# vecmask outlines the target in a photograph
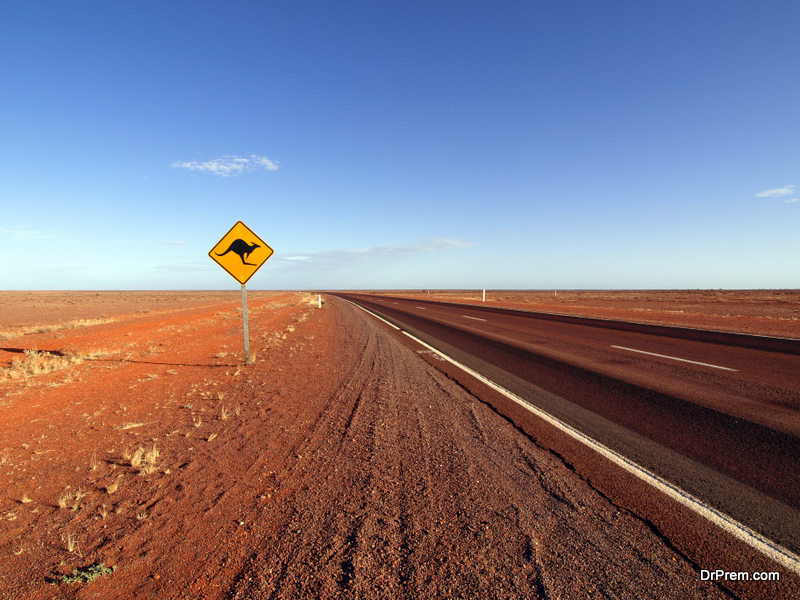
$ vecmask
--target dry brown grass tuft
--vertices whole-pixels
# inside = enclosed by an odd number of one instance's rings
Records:
[[[70,355],[61,356],[29,349],[24,351],[24,356],[13,360],[11,366],[4,369],[7,375],[13,379],[24,377],[31,377],[48,373],[66,368],[84,362],[81,357]]]
[[[62,355],[33,349],[25,349],[23,357],[14,359],[11,365],[2,370],[8,378],[14,379],[37,376],[65,369],[72,366],[81,364],[86,361],[95,359],[113,354],[110,350],[94,350],[79,354],[66,354]]]
[[[66,509],[69,504],[70,500],[72,499],[73,495],[69,490],[69,488],[66,488],[59,497],[58,502],[59,508]]]
[[[103,324],[114,321],[116,319],[108,318],[99,318],[97,319],[77,319],[65,323],[52,325],[40,325],[11,329],[0,331],[0,340],[10,339],[30,335],[75,328]]]
[[[140,471],[141,474],[148,475],[156,471],[158,467],[157,466],[157,460],[160,454],[160,452],[154,443],[151,450],[147,451],[144,456],[144,463]]]
[[[122,476],[119,476],[115,481],[105,486],[106,492],[110,495],[114,493],[119,489]]]
[[[21,501],[23,504],[27,504],[33,502],[33,500],[25,493],[22,498]]]
[[[71,553],[77,554],[78,556],[82,556],[79,546],[77,542],[77,533],[68,533],[61,537],[65,543],[68,551]]]
[[[131,467],[139,469],[143,463],[145,452],[144,448],[139,447],[135,452],[131,458],[130,463]]]

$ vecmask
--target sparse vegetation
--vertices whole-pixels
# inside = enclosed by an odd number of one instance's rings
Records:
[[[143,426],[143,423],[133,423],[127,422],[125,423],[119,427],[119,430],[126,430]]]
[[[122,477],[120,476],[113,482],[105,486],[106,492],[110,495],[118,491]]]
[[[22,498],[21,501],[23,504],[27,504],[33,502],[33,500],[25,493]]]
[[[154,444],[152,448],[144,454],[144,463],[140,471],[143,475],[149,475],[157,470],[157,460],[160,454],[160,452],[155,444]]]
[[[102,576],[106,575],[113,574],[116,569],[116,565],[110,568],[105,567],[105,563],[101,563],[96,565],[92,565],[83,569],[74,569],[72,575],[64,575],[60,578],[62,583],[89,583]]]
[[[77,533],[68,533],[61,538],[65,542],[68,552],[76,554],[82,556],[77,540]]]
[[[140,447],[135,452],[131,458],[130,463],[131,467],[138,469],[140,468],[143,462],[145,453],[144,449]]]
[[[96,319],[77,319],[65,323],[52,325],[38,325],[5,330],[0,332],[0,340],[11,339],[28,335],[47,333],[61,330],[102,324],[114,321],[116,319],[108,318],[100,318]]]
[[[25,349],[23,358],[15,358],[12,362],[11,366],[5,369],[6,374],[12,378],[29,377],[40,375],[63,369],[83,362],[82,358],[72,355],[62,355],[30,349]]]
[[[13,359],[12,364],[2,370],[8,378],[14,379],[37,376],[65,369],[72,366],[80,364],[87,360],[91,360],[112,354],[112,351],[95,350],[80,354],[69,354],[58,352],[41,351],[34,349],[25,349],[22,357]]]
[[[219,434],[215,433],[213,433],[208,436],[207,441],[210,442],[214,440],[217,436]]]

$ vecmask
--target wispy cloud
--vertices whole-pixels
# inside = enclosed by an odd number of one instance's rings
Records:
[[[787,203],[792,203],[800,201],[800,199],[796,198],[795,198],[784,201]]]
[[[12,235],[14,239],[20,240],[25,239],[51,239],[56,236],[44,234],[38,231],[18,228],[12,229],[0,228],[0,233]]]
[[[203,258],[195,258],[177,257],[170,262],[162,264],[155,267],[157,271],[174,273],[187,272],[210,272],[215,271],[219,268],[207,257]]]
[[[278,170],[278,163],[263,156],[255,155],[251,155],[247,157],[242,157],[234,155],[228,155],[223,157],[203,162],[193,161],[182,162],[177,160],[169,165],[173,168],[185,168],[194,171],[209,173],[224,177],[237,176],[245,172],[258,171],[274,171]]]
[[[794,185],[788,185],[781,188],[766,190],[756,194],[756,197],[778,197],[785,196],[793,194],[796,186]]]
[[[303,253],[276,255],[273,264],[277,263],[284,266],[323,268],[327,269],[352,267],[372,260],[402,258],[415,256],[423,253],[451,249],[460,249],[472,247],[476,244],[456,239],[444,238],[431,238],[419,244],[403,245],[379,246],[367,249],[339,249],[314,253]]]

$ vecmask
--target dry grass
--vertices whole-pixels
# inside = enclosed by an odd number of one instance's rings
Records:
[[[223,420],[227,420],[230,416],[230,414],[225,406],[221,407],[221,419]]]
[[[106,492],[110,495],[114,493],[118,490],[120,486],[121,476],[120,476],[113,482],[105,486]]]
[[[31,377],[48,373],[66,368],[83,362],[83,358],[73,355],[60,356],[35,350],[25,350],[23,358],[15,358],[12,362],[11,366],[5,369],[6,374],[12,378]]]
[[[24,504],[30,503],[34,501],[25,493],[20,501]]]
[[[213,433],[208,436],[207,441],[210,442],[214,440],[217,436],[219,434],[215,433]]]
[[[141,423],[134,423],[126,422],[117,429],[122,430],[126,430],[143,426],[145,424]],[[124,456],[124,453],[123,456],[126,460],[130,458],[130,456]],[[129,452],[126,448],[125,452]]]
[[[69,506],[69,502],[72,498],[72,493],[67,489],[63,491],[58,500],[58,504],[60,508],[65,509]]]
[[[145,453],[144,458],[144,463],[140,471],[141,474],[148,475],[156,471],[158,467],[157,464],[157,460],[160,454],[160,452],[154,443],[153,448]]]
[[[88,494],[81,489],[83,488],[79,488],[74,494],[74,501],[73,505],[72,510],[75,511],[80,507],[80,501]]]
[[[142,447],[138,448],[130,459],[130,463],[131,467],[138,469],[142,466],[144,459],[145,451]]]
[[[116,320],[112,318],[99,318],[97,319],[77,319],[65,323],[52,325],[38,325],[12,329],[8,329],[4,331],[0,331],[0,340],[12,339],[28,335],[47,333],[67,329],[71,329],[108,323]]]
[[[62,538],[66,545],[68,551],[71,553],[77,554],[78,556],[82,556],[79,546],[77,542],[77,533],[67,533]]]
[[[66,354],[62,355],[33,349],[25,349],[23,357],[14,359],[11,365],[2,370],[9,378],[14,379],[37,376],[65,369],[69,367],[110,355],[115,352],[107,350],[94,350],[78,354]]]

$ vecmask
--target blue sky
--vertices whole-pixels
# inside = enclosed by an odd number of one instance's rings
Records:
[[[70,2],[4,3],[0,11],[0,289],[237,289],[238,284],[206,255],[236,220],[242,220],[274,248],[275,254],[248,283],[248,289],[459,288],[582,289],[669,288],[798,288],[800,279],[800,2],[640,2],[162,2]]]

